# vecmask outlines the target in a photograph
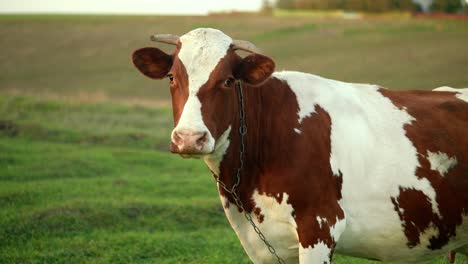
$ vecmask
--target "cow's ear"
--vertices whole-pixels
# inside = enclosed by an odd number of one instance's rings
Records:
[[[160,79],[166,77],[171,68],[173,61],[172,56],[167,54],[159,49],[151,47],[147,47],[136,50],[133,54],[132,59],[133,63],[138,70],[142,73],[150,78],[155,79]]]
[[[239,78],[249,84],[254,85],[258,85],[262,83],[269,78],[274,71],[275,67],[274,61],[268,57],[258,54],[251,54],[242,59],[235,72],[235,77]]]

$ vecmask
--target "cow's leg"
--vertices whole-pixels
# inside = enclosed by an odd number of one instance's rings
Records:
[[[456,252],[454,251],[449,251],[448,257],[449,263],[453,263],[455,262]]]
[[[316,214],[309,214],[296,217],[298,235],[300,244],[299,247],[299,260],[300,264],[319,263],[331,263],[334,249],[339,238],[345,228],[345,221],[343,213],[340,208],[340,213],[333,216],[326,217],[322,217]]]

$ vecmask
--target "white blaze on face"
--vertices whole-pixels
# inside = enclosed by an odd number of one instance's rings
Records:
[[[182,131],[207,132],[208,136],[207,141],[202,151],[204,153],[210,153],[214,150],[215,141],[213,137],[203,121],[201,110],[202,105],[197,95],[199,90],[208,80],[212,72],[218,64],[221,59],[226,55],[232,42],[231,38],[218,30],[206,28],[200,28],[192,31],[180,37],[181,47],[178,57],[184,66],[187,72],[189,89],[189,95],[178,123],[173,131]]]

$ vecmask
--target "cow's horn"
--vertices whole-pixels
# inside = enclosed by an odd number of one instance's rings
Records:
[[[160,42],[173,45],[177,45],[179,41],[179,36],[171,34],[159,34],[155,35],[152,35],[151,38],[152,41]]]
[[[256,47],[253,43],[243,40],[233,40],[233,49],[236,50],[243,50],[249,52],[261,54],[262,53],[261,50]]]

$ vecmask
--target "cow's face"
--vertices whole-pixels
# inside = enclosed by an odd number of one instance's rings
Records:
[[[186,156],[196,156],[209,154],[213,152],[220,136],[228,130],[233,118],[237,117],[237,100],[235,88],[235,80],[239,79],[254,86],[260,84],[270,77],[274,69],[274,62],[267,57],[255,53],[243,58],[236,54],[232,39],[220,31],[213,29],[196,29],[178,38],[176,51],[171,56],[156,48],[145,48],[135,51],[133,55],[133,61],[136,67],[145,75],[154,79],[169,77],[172,99],[174,123],[175,127],[171,136],[171,151]]]

